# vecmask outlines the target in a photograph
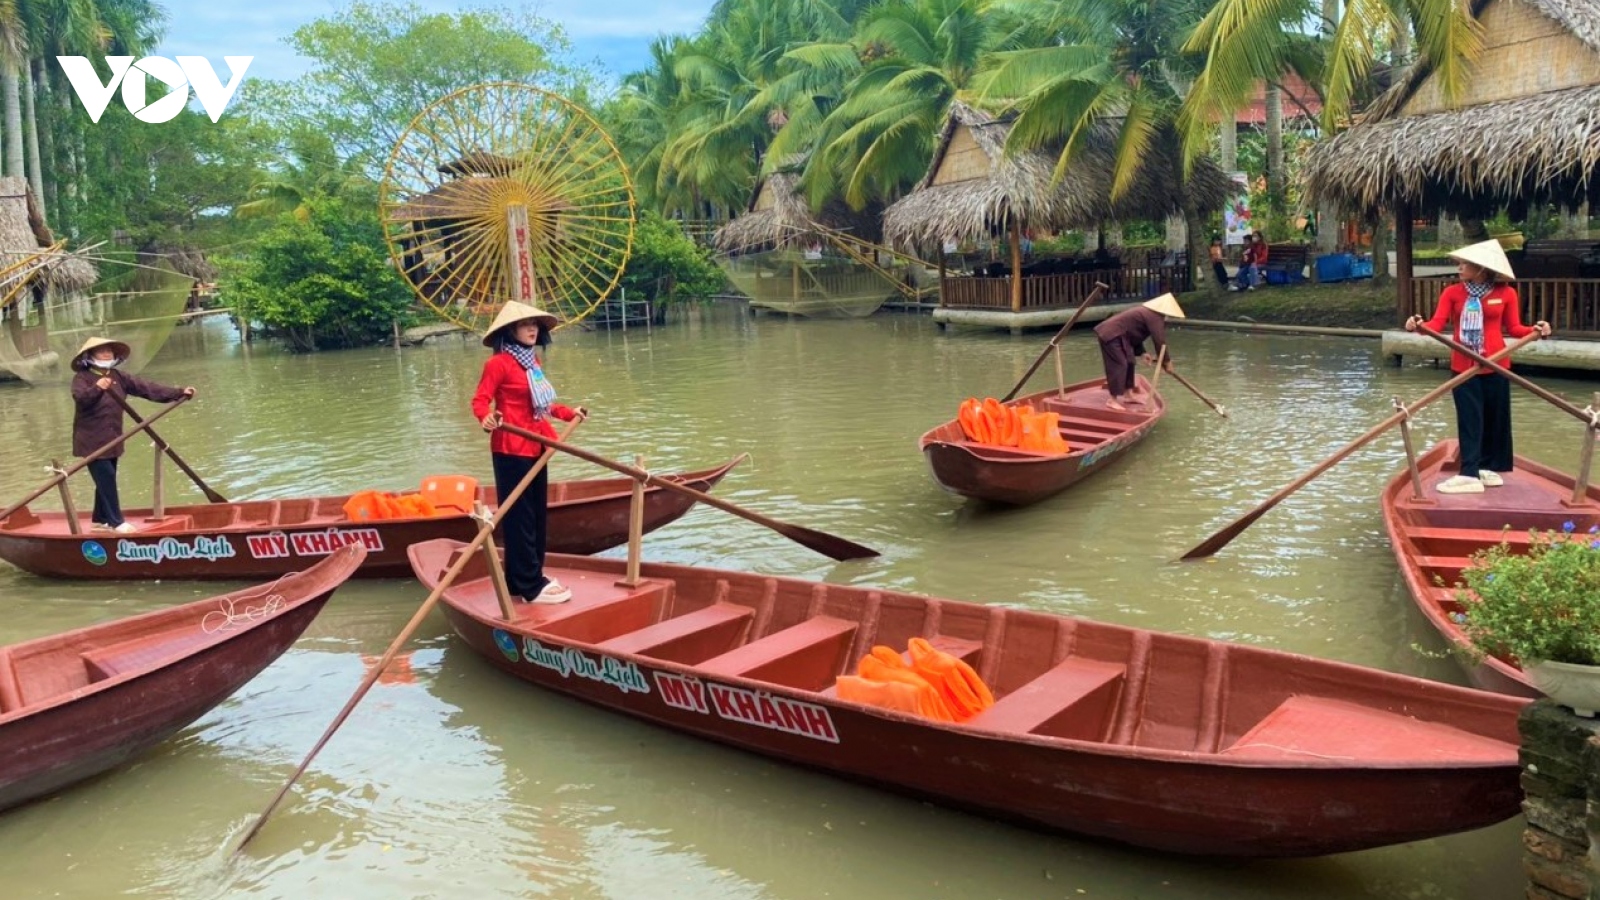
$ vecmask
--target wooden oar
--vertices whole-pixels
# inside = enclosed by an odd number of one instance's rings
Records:
[[[1545,388],[1497,363],[1484,355],[1424,325],[1419,324],[1416,330],[1439,341],[1455,351],[1461,353],[1504,376],[1514,383],[1588,425],[1594,424],[1594,416]]]
[[[1097,282],[1093,290],[1069,319],[1053,337],[1017,383],[1000,401],[1008,402],[1015,397],[1040,366],[1052,350],[1056,348],[1087,308],[1099,298],[1109,286],[1105,284]]]
[[[1227,412],[1224,406],[1215,402],[1174,369],[1167,369],[1169,374],[1199,399],[1217,412],[1223,417],[1227,418]]]
[[[537,462],[500,504],[492,519],[481,526],[477,534],[463,549],[455,562],[373,667],[298,767],[276,794],[244,836],[234,852],[240,853],[260,830],[316,756],[346,720],[355,707],[376,682],[401,648],[431,611],[443,594],[476,555],[476,551],[489,538],[497,524],[554,456],[553,451],[546,449]],[[583,420],[580,416],[565,429],[563,437],[570,435]]]
[[[839,561],[880,556],[878,551],[833,535],[769,518],[729,502],[670,480],[658,477],[643,470],[515,426],[501,424],[502,429],[595,464],[643,481],[649,484],[693,498],[697,501],[764,526],[810,549]]]
[[[148,419],[87,455],[70,467],[56,475],[43,485],[23,499],[0,512],[0,521],[7,519],[10,515],[53,488],[62,481],[112,450],[140,432],[148,429],[152,424],[178,407],[189,398],[183,397],[163,407]]]
[[[1476,374],[1470,371],[1453,377],[1401,410],[1390,416],[1355,440],[1345,446],[1257,506],[1183,555],[1180,560],[1187,561],[1209,557],[1225,546],[1273,507],[1325,471],[1409,416],[1430,404]],[[1494,360],[1506,356],[1538,337],[1531,335],[1495,354]]]
[[[152,428],[146,428],[147,433],[154,443],[184,472],[212,503],[228,503],[227,499],[208,485]],[[123,397],[113,394],[112,396],[130,417],[137,423],[143,423],[144,419]]]

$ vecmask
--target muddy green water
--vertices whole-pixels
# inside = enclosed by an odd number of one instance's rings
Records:
[[[410,677],[379,685],[319,758],[292,799],[239,861],[227,850],[313,741],[426,593],[410,581],[347,586],[292,651],[237,695],[163,747],[114,773],[0,817],[0,893],[7,897],[172,897],[905,898],[1506,898],[1520,895],[1519,820],[1465,835],[1319,860],[1264,863],[1197,861],[1016,829],[730,751],[548,695],[501,676],[450,638],[441,617],[425,622],[408,656]],[[700,510],[646,539],[646,557],[886,587],[1064,613],[1291,650],[1460,683],[1453,663],[1421,657],[1412,645],[1440,646],[1413,612],[1385,540],[1375,496],[1403,458],[1398,434],[1381,440],[1282,504],[1210,563],[1175,565],[1169,561],[1387,414],[1392,395],[1416,397],[1445,377],[1436,369],[1383,366],[1374,341],[1179,331],[1172,342],[1180,368],[1232,412],[1225,421],[1185,394],[1166,390],[1172,413],[1127,460],[1054,499],[1017,512],[974,508],[933,485],[914,442],[967,396],[1004,393],[1048,337],[940,331],[925,318],[890,314],[848,323],[755,318],[723,306],[654,331],[564,333],[548,364],[562,397],[594,411],[581,441],[613,457],[644,453],[651,469],[691,468],[750,452],[718,493],[748,507],[878,547],[883,558],[839,565],[717,510]],[[296,356],[241,344],[223,321],[180,329],[145,375],[199,388],[200,400],[162,421],[163,436],[230,498],[266,498],[414,486],[426,473],[464,471],[488,478],[487,442],[466,409],[485,351],[474,343]],[[0,642],[10,642],[210,595],[221,587],[161,581],[86,585],[37,579],[0,564]],[[64,387],[0,386],[0,500],[41,483],[47,458],[68,455],[71,406]],[[1562,415],[1519,393],[1514,402],[1519,452],[1571,470],[1582,432]],[[122,467],[126,503],[148,499],[149,445],[133,448]],[[1066,342],[1068,380],[1095,376],[1099,358],[1086,332]],[[1453,433],[1448,400],[1418,421],[1419,446]],[[1583,403],[1594,385],[1553,379],[1544,383]],[[585,477],[595,470],[561,459],[556,477]],[[175,485],[170,500],[197,496]]]

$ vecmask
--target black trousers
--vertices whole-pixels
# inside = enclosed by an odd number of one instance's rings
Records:
[[[89,463],[87,467],[95,488],[91,521],[113,527],[120,525],[125,521],[121,511],[117,480],[117,474],[119,457],[97,459]]]
[[[1107,341],[1101,339],[1100,346],[1108,393],[1113,398],[1125,395],[1131,390],[1134,384],[1137,354],[1128,340],[1120,338]]]
[[[1476,478],[1483,469],[1498,472],[1510,472],[1513,468],[1513,442],[1511,420],[1510,381],[1498,373],[1475,376],[1453,390],[1460,447],[1460,474]]]
[[[520,498],[505,514],[498,526],[504,556],[507,584],[510,593],[532,601],[549,582],[543,573],[547,542],[548,496],[548,468],[541,471]],[[497,501],[502,503],[537,462],[538,457],[492,453]]]
[[[1220,261],[1214,261],[1212,264],[1214,274],[1220,286],[1226,287],[1228,283],[1228,275],[1224,263]]]

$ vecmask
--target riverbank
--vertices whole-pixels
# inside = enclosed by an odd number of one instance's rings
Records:
[[[1245,321],[1272,325],[1371,330],[1393,329],[1399,325],[1396,312],[1395,288],[1392,282],[1379,286],[1368,280],[1357,282],[1260,287],[1253,291],[1216,293],[1207,289],[1180,294],[1178,298],[1188,318],[1224,322]]]

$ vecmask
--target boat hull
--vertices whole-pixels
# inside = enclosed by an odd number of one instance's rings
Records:
[[[1074,449],[1069,454],[1049,454],[979,444],[967,440],[958,421],[947,422],[926,433],[919,442],[936,484],[958,495],[999,504],[1019,506],[1041,501],[1112,465],[1146,437],[1166,412],[1164,400],[1154,393],[1152,406],[1121,413],[1107,409],[1103,378],[1017,398],[1007,406],[1031,405],[1038,412],[1056,412],[1062,415],[1061,434]],[[1152,386],[1140,375],[1138,384],[1148,392]]]
[[[290,525],[282,524],[282,509],[268,501],[168,508],[165,518],[153,521],[149,510],[129,510],[128,520],[144,527],[130,535],[89,532],[71,535],[64,514],[19,511],[0,527],[0,559],[34,575],[91,580],[166,578],[194,580],[259,580],[305,567],[347,543],[361,543],[369,552],[356,577],[399,578],[410,575],[405,549],[412,544],[435,539],[471,540],[480,525],[467,514],[353,523],[339,513],[344,497],[298,501],[335,512]],[[632,482],[625,478],[552,484],[549,511],[549,543],[553,552],[592,554],[627,543]],[[644,527],[646,534],[687,514],[695,500],[653,485],[646,489]],[[742,457],[723,466],[671,477],[701,492],[710,491]],[[481,499],[493,509],[494,491],[483,488]],[[236,507],[235,521],[221,525],[221,518]],[[194,522],[217,521],[218,527],[193,527]],[[88,521],[80,515],[80,527],[87,529]]]
[[[1600,523],[1600,488],[1589,486],[1585,503],[1571,505],[1574,477],[1519,456],[1514,458],[1514,471],[1503,475],[1505,484],[1477,494],[1438,494],[1435,484],[1458,472],[1458,442],[1451,438],[1433,446],[1417,460],[1424,496],[1416,498],[1408,469],[1403,469],[1387,484],[1381,499],[1386,528],[1400,568],[1414,602],[1428,623],[1453,647],[1470,680],[1482,689],[1523,697],[1542,697],[1515,661],[1490,657],[1477,663],[1466,650],[1470,645],[1456,616],[1461,611],[1455,596],[1461,569],[1470,563],[1470,555],[1508,540],[1525,546],[1528,529],[1561,532],[1568,524],[1581,533]]]
[[[357,568],[364,551],[357,545],[336,553],[292,582],[280,582],[92,628],[0,649],[1,676],[27,700],[29,685],[70,684],[75,673],[61,666],[74,663],[92,680],[64,694],[0,712],[0,809],[15,806],[114,768],[163,741],[211,710],[281,656],[303,633],[339,585]],[[105,668],[119,665],[112,651],[127,645],[121,669]],[[56,648],[41,654],[34,645],[52,641]],[[269,612],[272,595],[282,604]]]
[[[494,666],[527,682],[667,728],[954,807],[1053,830],[1179,853],[1244,857],[1294,857],[1343,852],[1409,841],[1491,824],[1517,814],[1521,797],[1515,743],[1516,700],[1279,653],[1318,673],[1305,684],[1349,682],[1352,672],[1492,708],[1496,738],[1491,759],[1447,759],[1387,767],[1308,756],[1289,760],[1162,751],[1036,734],[1006,734],[968,725],[940,723],[838,700],[827,688],[799,689],[765,679],[720,675],[705,667],[607,649],[619,615],[611,611],[605,625],[578,625],[582,612],[558,623],[537,621],[549,608],[504,621],[483,582],[452,588],[443,595],[447,617],[462,640]],[[884,615],[901,600],[886,592],[675,566],[645,566],[645,577],[676,583],[678,601],[702,587],[718,596],[812,594],[818,607],[838,615],[852,593]],[[620,561],[553,557],[551,564],[579,597],[617,594]],[[450,560],[450,550],[419,545],[412,554],[420,578],[432,587]],[[939,602],[946,624],[963,615],[953,600]]]

